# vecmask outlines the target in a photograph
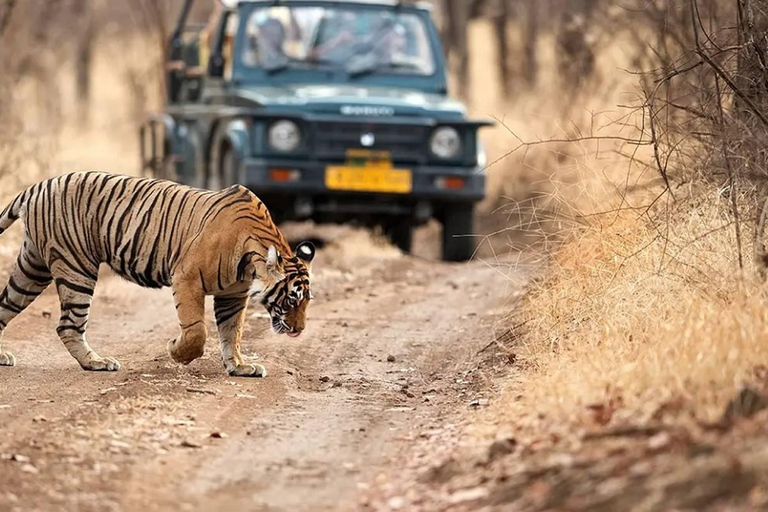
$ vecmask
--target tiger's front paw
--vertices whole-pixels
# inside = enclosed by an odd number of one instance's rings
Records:
[[[267,376],[267,372],[265,367],[259,364],[241,364],[234,367],[229,368],[228,372],[230,376],[251,377],[263,378]]]
[[[6,352],[0,352],[0,366],[15,366],[16,362],[14,355],[9,352],[5,351]]]
[[[201,358],[204,354],[204,344],[184,342],[179,338],[169,340],[167,347],[169,353],[172,359],[178,363],[185,365],[189,364],[196,359]]]
[[[117,371],[121,369],[121,365],[116,359],[109,357],[103,358],[94,358],[85,363],[81,365],[84,370],[91,371]]]

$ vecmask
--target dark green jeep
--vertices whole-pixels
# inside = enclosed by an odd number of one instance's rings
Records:
[[[310,219],[320,223],[353,221],[368,226],[379,226],[404,252],[410,250],[413,228],[435,217],[443,226],[443,259],[451,261],[467,260],[474,251],[473,206],[484,197],[484,155],[477,137],[478,128],[491,123],[466,120],[463,104],[448,98],[444,54],[428,6],[387,1],[257,0],[236,2],[214,14],[206,26],[187,24],[192,1],[186,0],[170,43],[167,106],[163,114],[152,116],[142,128],[142,161],[145,172],[200,187],[221,188],[240,182],[262,198],[277,221]]]

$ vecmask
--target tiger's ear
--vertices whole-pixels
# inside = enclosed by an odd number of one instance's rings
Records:
[[[314,245],[310,242],[301,242],[296,248],[295,252],[299,259],[300,259],[308,265],[311,263],[315,256],[316,251]]]
[[[279,281],[285,277],[283,273],[282,264],[282,258],[274,245],[270,245],[268,251],[265,265],[268,274],[274,279]]]

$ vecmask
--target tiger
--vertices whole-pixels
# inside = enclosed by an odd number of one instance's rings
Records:
[[[206,341],[205,296],[213,296],[213,306],[223,364],[230,376],[266,377],[265,366],[244,362],[240,349],[248,301],[256,300],[267,310],[273,332],[297,338],[306,327],[306,315],[311,297],[310,270],[316,251],[312,242],[301,242],[293,252],[262,201],[248,189],[238,184],[219,191],[197,189],[166,180],[141,178],[98,171],[69,173],[37,183],[18,194],[0,214],[0,235],[21,217],[26,227],[17,261],[0,296],[0,366],[15,366],[16,358],[2,347],[2,335],[8,324],[53,282],[62,308],[56,333],[83,370],[116,371],[122,366],[115,358],[98,356],[86,339],[86,329],[100,265],[104,264],[119,276],[140,286],[150,288],[172,287],[181,334],[167,343],[167,349],[173,361],[186,365],[203,355]]]

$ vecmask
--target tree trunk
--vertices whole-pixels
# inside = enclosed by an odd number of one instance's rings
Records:
[[[511,80],[509,66],[509,47],[508,28],[510,8],[509,10],[508,0],[498,0],[498,11],[494,21],[496,36],[497,47],[499,76],[502,87],[505,92],[511,90]]]
[[[768,108],[768,11],[762,2],[755,3],[751,0],[737,0],[738,14],[738,43],[744,47],[743,51],[739,52],[738,60],[737,83],[742,92],[746,94],[764,113]],[[746,121],[753,115],[749,110],[742,106],[740,101],[736,101],[736,110]]]
[[[585,79],[591,76],[594,71],[595,56],[587,35],[594,27],[591,26],[591,17],[594,4],[591,0],[580,0],[573,2],[569,2],[567,8],[562,12],[557,32],[557,47],[558,69],[564,88],[578,89]]]
[[[762,112],[768,112],[768,41],[766,40],[768,32],[768,12],[763,3],[750,0],[736,0],[737,13],[738,45],[744,49],[739,52],[737,62],[736,83],[741,92]],[[755,229],[753,239],[755,265],[759,274],[766,279],[768,272],[768,176],[763,175],[756,188]],[[758,130],[755,113],[742,99],[737,96],[733,99],[735,113],[742,122]],[[755,131],[766,137],[765,130]]]
[[[466,100],[470,90],[469,65],[468,36],[468,30],[469,16],[472,6],[471,2],[464,0],[444,0],[448,29],[450,40],[451,55],[458,63],[457,73],[459,77],[457,94],[462,98]]]
[[[538,15],[539,9],[539,2],[536,0],[527,0],[526,5],[526,27],[523,54],[524,54],[523,75],[526,84],[531,87],[536,85],[538,76],[538,55],[537,48],[539,33],[539,19]]]
[[[4,4],[0,8],[0,38],[2,38],[3,34],[8,26],[13,9],[15,5],[15,0],[6,0]]]
[[[91,73],[95,32],[95,27],[93,17],[93,6],[89,7],[87,0],[76,0],[75,11],[81,31],[76,42],[75,68],[76,96],[79,122],[83,125],[87,124],[89,117],[89,108],[91,96]]]

